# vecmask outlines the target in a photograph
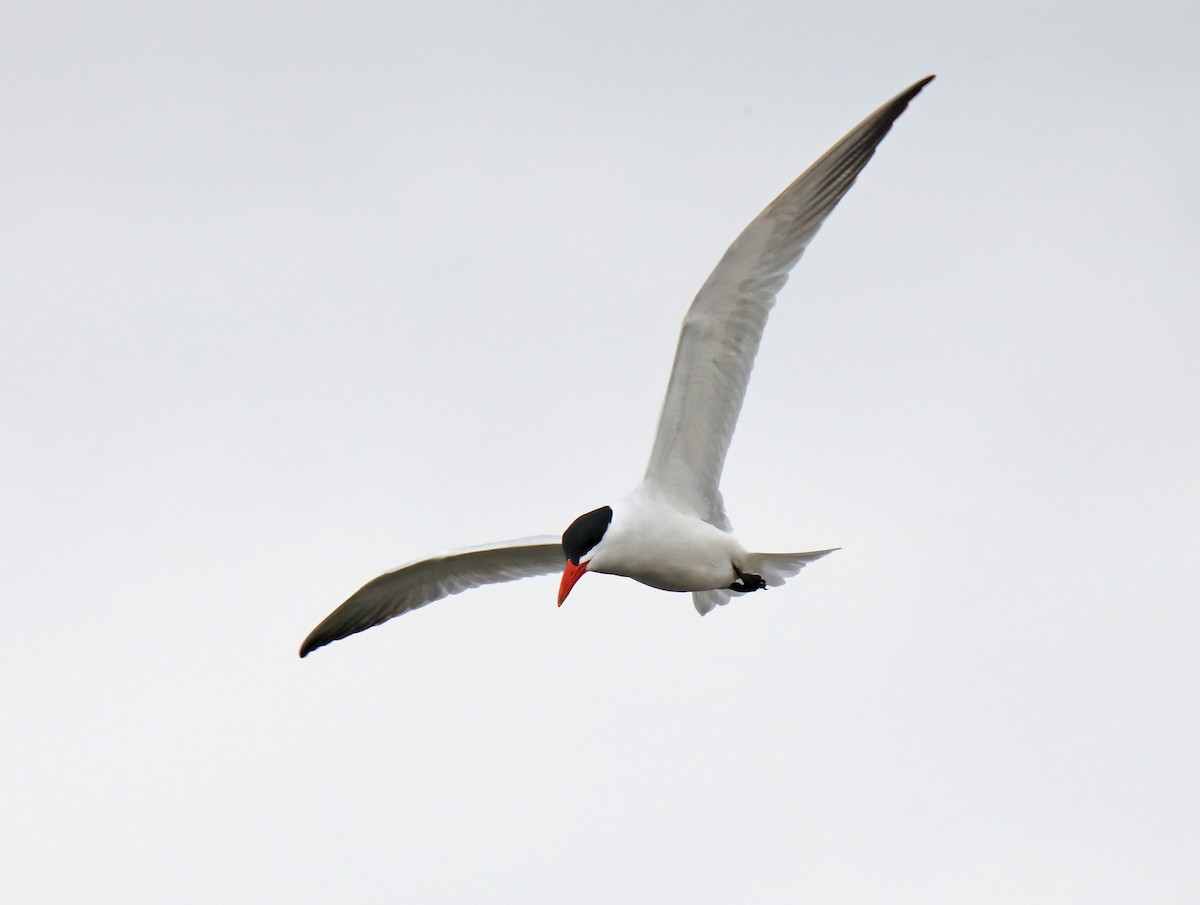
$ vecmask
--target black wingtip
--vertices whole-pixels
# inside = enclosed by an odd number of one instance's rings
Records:
[[[931,74],[916,82],[896,97],[892,103],[898,105],[903,109],[912,100],[931,82],[936,78],[936,74]]]
[[[318,640],[314,636],[315,633],[309,635],[302,644],[299,650],[299,657],[302,659],[315,650],[330,642],[322,640]]]

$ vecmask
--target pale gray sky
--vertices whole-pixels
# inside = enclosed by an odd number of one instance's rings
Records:
[[[1200,375],[1197,9],[1194,3],[850,2],[831,4],[24,3],[0,12],[0,452],[0,592],[8,629],[1,662],[0,896],[11,902],[449,902],[1193,903],[1200,894],[1200,612],[1195,563],[1200,533]],[[871,109],[929,71],[940,75],[905,114],[798,268],[770,323],[726,470],[725,497],[737,531],[752,547],[844,547],[788,585],[699,619],[688,598],[592,575],[556,610],[553,577],[454,597],[298,661],[298,642],[335,604],[380,570],[445,547],[563,529],[576,514],[622,496],[642,474],[683,310],[728,243],[766,202]]]

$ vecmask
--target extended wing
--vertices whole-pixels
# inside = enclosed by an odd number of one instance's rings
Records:
[[[685,317],[645,481],[648,488],[695,515],[716,524],[722,509],[718,490],[721,473],[767,318],[780,289],[819,227],[847,191],[903,110],[934,76],[928,76],[879,108],[837,143],[759,214],[734,241],[700,290]]]
[[[305,640],[300,649],[301,658],[320,647],[382,623],[397,616],[442,598],[475,587],[561,571],[565,561],[560,539],[553,536],[540,536],[487,545],[451,550],[436,556],[408,564],[374,579],[366,584],[322,621]]]

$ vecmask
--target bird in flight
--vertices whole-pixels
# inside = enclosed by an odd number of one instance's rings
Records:
[[[541,536],[456,549],[402,566],[367,583],[324,619],[303,642],[299,656],[437,600],[476,587],[561,571],[558,605],[588,571],[624,576],[658,589],[690,593],[701,616],[738,595],[777,586],[832,550],[791,553],[750,553],[733,535],[718,485],[767,318],[789,274],[828,215],[846,193],[908,103],[934,78],[931,74],[888,101],[848,133],[769,204],[733,242],[697,294],[685,317],[649,463],[643,479],[626,498],[577,517],[561,536]]]

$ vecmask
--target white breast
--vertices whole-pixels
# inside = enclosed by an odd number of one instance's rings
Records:
[[[683,513],[640,492],[636,491],[613,507],[613,519],[603,539],[588,562],[591,571],[624,576],[661,590],[694,592],[728,587],[735,578],[733,562],[743,566],[752,558],[733,536],[691,515]]]

